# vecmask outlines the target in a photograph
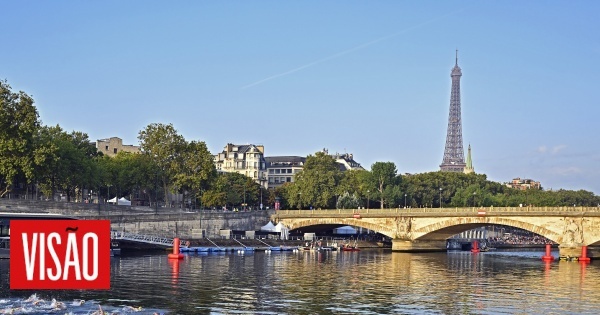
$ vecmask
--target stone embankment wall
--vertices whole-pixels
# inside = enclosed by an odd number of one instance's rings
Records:
[[[105,219],[110,220],[112,229],[132,233],[168,237],[201,238],[203,230],[205,237],[217,237],[221,229],[248,231],[260,230],[260,227],[268,223],[272,213],[265,211],[234,212],[230,211],[206,211],[192,212],[177,208],[160,208],[156,209],[147,207],[120,206],[105,204],[94,204],[23,200],[0,199],[0,212],[39,212],[61,214],[82,219]]]

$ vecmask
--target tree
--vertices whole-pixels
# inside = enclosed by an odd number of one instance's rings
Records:
[[[244,203],[248,205],[257,205],[260,185],[253,181],[250,177],[234,172],[227,172],[218,175],[211,189],[203,194],[202,199],[203,204],[210,207],[221,206],[234,207],[243,206]]]
[[[296,205],[300,208],[311,205],[315,207],[329,208],[334,206],[335,198],[337,191],[337,186],[341,176],[341,172],[337,163],[331,156],[322,152],[318,152],[314,155],[309,155],[306,160],[303,170],[296,175],[294,184],[288,188],[286,197],[290,205]]]
[[[357,209],[360,203],[360,201],[358,197],[354,194],[350,195],[347,191],[344,194],[339,197],[337,201],[336,206],[338,209]]]
[[[158,170],[157,176],[161,179],[165,195],[165,201],[170,202],[168,192],[172,190],[172,185],[178,168],[177,164],[181,163],[181,159],[185,146],[185,139],[177,131],[172,124],[167,125],[158,123],[152,123],[143,130],[139,132],[138,138],[140,142],[141,151],[149,156],[157,166]]]
[[[70,133],[63,131],[61,127],[58,125],[51,127],[45,127],[40,128],[35,140],[36,146],[34,156],[36,164],[35,170],[36,178],[41,188],[47,195],[54,196],[54,192],[58,189],[65,192],[67,196],[67,201],[70,201],[73,196],[83,199],[82,193],[82,189],[93,187],[97,182],[98,172],[96,159],[101,155],[89,141],[87,134],[80,132],[74,131]]]
[[[204,142],[191,141],[185,145],[185,147],[181,155],[181,162],[177,166],[176,173],[174,177],[176,185],[180,187],[184,190],[189,190],[193,196],[194,200],[200,197],[201,192],[207,190],[212,182],[216,179],[217,173],[214,163],[213,157],[208,150]]]
[[[397,176],[397,172],[395,164],[392,162],[376,162],[371,167],[371,177],[370,181],[371,185],[378,193],[380,200],[380,206],[382,210],[385,204],[391,205],[394,204],[400,193],[399,187],[393,187],[400,184],[401,180],[401,176]]]
[[[18,93],[13,93],[9,84],[5,81],[0,81],[0,198],[9,193],[16,178],[21,173],[29,183],[34,177],[34,138],[40,126],[39,116],[37,110],[34,105],[34,100],[28,95],[21,91]]]

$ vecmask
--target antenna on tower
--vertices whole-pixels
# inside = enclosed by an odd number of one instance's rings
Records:
[[[455,65],[459,64],[458,63],[458,49],[456,49],[456,58]]]

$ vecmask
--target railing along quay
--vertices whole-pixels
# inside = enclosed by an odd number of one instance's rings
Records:
[[[174,242],[174,238],[166,238],[157,236],[137,234],[130,233],[119,231],[111,231],[111,239],[116,240],[124,240],[150,244],[168,246],[173,246]],[[180,246],[185,246],[184,241],[180,240]]]
[[[278,210],[274,215],[275,217],[284,218],[313,217],[352,217],[356,218],[367,217],[392,217],[405,215],[406,216],[513,216],[517,215],[522,216],[537,216],[541,215],[552,216],[600,216],[600,207],[477,207],[461,208],[458,207],[454,208],[401,208],[379,209],[344,209],[298,210]]]

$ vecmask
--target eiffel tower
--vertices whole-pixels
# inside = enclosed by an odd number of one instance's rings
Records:
[[[451,72],[452,84],[451,93],[450,108],[448,122],[447,134],[443,160],[440,166],[441,171],[456,172],[464,172],[466,164],[464,160],[464,154],[462,134],[461,111],[460,84],[460,79],[462,75],[461,69],[458,65],[458,49],[456,52],[456,62],[454,67]]]

